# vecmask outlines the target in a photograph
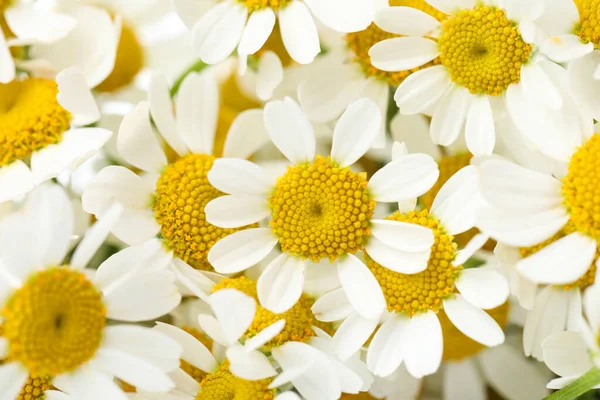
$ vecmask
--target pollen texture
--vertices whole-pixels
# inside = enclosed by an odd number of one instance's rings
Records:
[[[3,336],[8,340],[8,358],[22,363],[29,371],[32,376],[54,376],[74,370],[93,357],[100,344],[105,324],[105,310],[101,294],[83,273],[64,267],[57,267],[35,273],[24,285],[10,296],[0,314],[4,320],[3,327],[4,331]]]
[[[168,247],[173,250],[176,255],[196,269],[211,270],[212,268],[206,259],[208,252],[215,242],[239,230],[220,228],[207,223],[204,208],[208,202],[224,194],[212,186],[207,179],[207,175],[213,164],[215,156],[200,154],[189,154],[168,165],[157,181],[154,207],[155,219],[161,226],[161,232]]]
[[[431,310],[437,313],[442,307],[442,301],[451,295],[455,290],[454,283],[462,267],[452,267],[452,262],[455,256],[457,248],[452,236],[448,234],[437,219],[425,209],[421,211],[413,211],[406,213],[395,213],[386,219],[415,224],[430,228],[434,233],[434,242],[427,268],[422,272],[414,274],[404,274],[396,272],[378,264],[365,254],[366,264],[371,270],[382,288],[387,304],[388,311],[406,313],[412,316],[417,313]]]
[[[286,173],[278,179],[273,193],[269,201],[272,212],[271,228],[278,238],[283,252],[288,252],[303,258],[315,261],[328,258],[332,261],[343,254],[358,252],[370,234],[369,224],[375,205],[367,189],[366,174],[352,172],[347,166],[343,168],[336,165],[327,157],[317,156],[314,162],[290,166]]]
[[[575,27],[575,32],[581,39],[583,43],[593,43],[595,50],[600,48],[600,0],[574,0],[579,11],[580,21]]]
[[[30,376],[25,384],[17,396],[15,400],[34,400],[43,399],[46,397],[44,391],[52,389],[51,380],[48,376]]]
[[[520,81],[520,72],[522,65],[528,61],[532,52],[531,46],[524,42],[516,25],[509,20],[505,12],[497,8],[485,6],[478,6],[473,9],[462,10],[453,17],[446,20],[442,25],[442,32],[438,39],[441,63],[447,68],[452,81],[465,87],[473,94],[486,94],[492,96],[500,95],[507,89],[509,85]]]
[[[24,160],[31,156],[34,152],[52,144],[56,144],[61,140],[63,132],[68,131],[70,124],[70,114],[61,107],[56,99],[58,90],[55,82],[47,79],[29,78],[31,79],[17,80],[7,84],[0,84],[0,167],[16,160]]]
[[[275,397],[275,389],[268,388],[273,379],[269,378],[255,381],[250,381],[234,376],[229,369],[229,364],[226,360],[213,372],[207,375],[200,383],[201,389],[197,395],[195,400],[273,400]]]

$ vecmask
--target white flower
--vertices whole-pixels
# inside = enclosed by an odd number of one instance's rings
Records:
[[[166,336],[141,326],[119,324],[107,325],[106,319],[135,322],[157,318],[173,309],[181,301],[174,284],[174,275],[147,258],[131,263],[141,250],[133,246],[108,258],[96,271],[84,268],[108,233],[111,225],[123,208],[116,204],[106,210],[105,218],[90,229],[73,254],[67,265],[63,265],[73,234],[73,214],[70,201],[59,185],[45,184],[30,195],[23,210],[4,218],[0,224],[0,297],[3,335],[0,339],[0,357],[9,359],[0,368],[0,392],[8,399],[14,399],[30,375],[52,377],[52,385],[81,399],[92,395],[115,399],[126,399],[125,395],[112,380],[113,376],[145,390],[166,392],[174,386],[166,373],[178,367],[181,347]]]

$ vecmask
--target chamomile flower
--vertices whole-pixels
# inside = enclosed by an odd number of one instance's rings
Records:
[[[446,146],[455,141],[464,124],[467,146],[475,156],[491,154],[495,144],[494,120],[503,107],[502,99],[510,111],[526,101],[541,104],[536,109],[544,115],[559,113],[563,98],[545,70],[538,65],[539,57],[534,56],[535,42],[521,31],[539,16],[541,10],[534,1],[525,5],[511,1],[447,1],[431,0],[427,3],[449,16],[441,21],[414,7],[390,7],[379,10],[374,21],[384,31],[407,36],[388,39],[375,44],[369,51],[372,65],[384,71],[403,71],[421,67],[401,83],[394,98],[403,115],[423,112],[430,106],[434,106],[431,130],[431,137],[435,143]],[[435,65],[424,68],[422,66],[433,61]],[[536,117],[529,115],[531,121],[538,121]]]
[[[141,243],[160,234],[165,247],[165,257],[177,257],[197,269],[211,269],[206,257],[209,250],[215,242],[240,229],[223,229],[211,224],[205,219],[204,208],[209,201],[223,194],[209,183],[207,175],[216,159],[215,150],[215,134],[219,109],[219,93],[216,81],[210,72],[200,75],[194,73],[187,76],[180,88],[175,104],[175,117],[166,79],[163,75],[154,75],[148,94],[149,102],[141,102],[123,119],[117,138],[118,152],[132,165],[145,173],[139,176],[129,169],[121,166],[109,166],[100,171],[86,187],[82,197],[83,208],[88,212],[98,216],[115,198],[126,206],[126,211],[112,230],[116,237],[128,244]],[[230,135],[224,149],[225,156],[246,157],[268,139],[263,129],[246,132],[238,131]],[[167,155],[151,124],[150,115],[163,140],[170,148]],[[261,117],[250,111],[242,118],[249,122]]]
[[[262,48],[274,29],[277,20],[285,48],[293,60],[301,64],[310,64],[320,51],[319,36],[313,15],[330,28],[343,32],[351,32],[363,29],[372,22],[374,12],[372,0],[327,0],[323,1],[305,0],[228,0],[220,2],[209,0],[199,4],[193,0],[178,0],[175,5],[184,21],[191,18],[187,13],[200,16],[193,28],[193,37],[192,44],[195,51],[205,63],[216,64],[226,59],[235,49],[242,58],[255,53]]]
[[[74,169],[93,155],[110,139],[112,132],[99,128],[78,128],[95,122],[100,116],[94,98],[85,84],[82,73],[77,68],[70,68],[60,73],[56,78],[56,82],[48,79],[27,77],[18,79],[6,84],[0,84],[0,173],[0,202],[14,199],[28,192],[41,183],[56,177],[65,170]]]
[[[1,244],[0,253],[1,345],[0,388],[3,398],[14,399],[28,381],[28,377],[45,379],[47,384],[74,394],[76,398],[87,398],[92,395],[115,399],[126,399],[125,395],[112,381],[113,376],[150,391],[169,391],[174,385],[166,373],[177,368],[181,347],[166,336],[141,326],[107,323],[107,319],[134,322],[157,318],[173,309],[181,300],[174,284],[174,276],[150,256],[133,264],[129,261],[143,251],[134,247],[122,251],[109,258],[95,271],[84,268],[109,231],[109,226],[123,209],[116,204],[106,210],[106,217],[90,229],[69,260],[64,262],[73,234],[73,215],[70,202],[60,185],[44,184],[31,194],[24,209],[3,219],[0,225]],[[160,244],[154,243],[154,254]]]
[[[360,279],[355,276],[356,286],[346,286],[322,296],[313,308],[320,320],[345,319],[334,335],[337,352],[343,359],[363,345],[375,331],[367,353],[367,365],[374,374],[385,377],[392,373],[404,362],[409,373],[418,378],[434,373],[440,366],[444,349],[440,319],[443,311],[456,328],[475,341],[489,347],[499,345],[504,339],[502,328],[482,309],[491,309],[505,302],[508,295],[508,284],[500,273],[489,268],[475,268],[465,269],[463,265],[487,240],[487,236],[479,234],[462,250],[458,251],[453,235],[464,232],[473,227],[478,206],[478,175],[475,167],[469,166],[462,169],[446,182],[437,195],[430,209],[415,210],[415,204],[400,203],[401,209],[386,219],[422,226],[434,231],[435,242],[431,244],[426,269],[402,273],[400,264],[414,262],[409,255],[395,259],[400,265],[396,266],[393,262],[384,267],[369,255],[365,256],[367,268]],[[373,313],[375,317],[365,318],[357,306],[368,307],[372,296],[384,294],[385,308]],[[405,157],[401,151],[396,157]]]
[[[258,296],[263,307],[279,313],[291,308],[300,297],[304,283],[305,263],[327,260],[336,265],[341,281],[349,282],[360,277],[366,268],[353,254],[364,250],[385,265],[397,255],[412,256],[412,262],[402,267],[406,270],[421,270],[425,268],[433,237],[431,230],[397,222],[374,220],[373,213],[376,202],[390,202],[417,197],[435,182],[439,173],[433,160],[426,155],[414,154],[385,166],[367,181],[365,174],[352,172],[349,167],[364,154],[378,134],[381,116],[375,104],[367,99],[360,100],[350,106],[337,123],[333,137],[331,156],[315,155],[315,136],[311,125],[297,104],[287,98],[266,104],[264,115],[265,127],[274,144],[293,164],[274,181],[261,167],[246,160],[225,158],[216,161],[208,176],[212,186],[231,195],[218,198],[207,204],[205,211],[209,222],[224,228],[245,226],[270,218],[269,227],[259,227],[237,232],[218,241],[209,252],[208,259],[217,272],[228,274],[240,272],[260,262],[279,244],[282,253],[269,264],[258,279]],[[380,296],[371,303],[377,309],[385,307]]]

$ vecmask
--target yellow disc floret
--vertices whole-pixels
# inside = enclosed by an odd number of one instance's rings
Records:
[[[132,83],[137,75],[142,69],[144,65],[144,51],[142,46],[137,37],[135,30],[128,23],[124,22],[122,26],[120,39],[118,44],[114,67],[112,71],[109,75],[96,89],[102,92],[114,92],[127,86]]]
[[[455,326],[448,318],[443,309],[438,315],[439,320],[442,328],[443,338],[443,361],[460,361],[473,356],[477,354],[481,351],[487,348],[487,347],[473,340],[465,335],[459,330]],[[508,301],[502,305],[493,309],[485,311],[503,328],[507,326],[508,320],[508,316],[510,307]]]
[[[372,65],[369,53],[370,48],[377,43],[387,39],[394,38],[400,36],[382,30],[373,23],[368,28],[362,31],[350,33],[346,34],[346,41],[353,54],[352,61],[358,64],[366,77],[373,77],[386,83],[392,86],[397,86],[401,83],[412,73],[417,71],[440,63],[439,58],[422,66],[410,70],[390,72],[379,70]],[[390,6],[405,6],[415,8],[427,13],[440,21],[444,19],[446,15],[428,4],[423,0],[390,0]]]
[[[255,381],[251,381],[240,378],[232,374],[230,370],[228,361],[224,361],[215,371],[210,373],[201,381],[200,385],[201,389],[197,395],[196,400],[274,400],[276,392],[275,389],[269,389],[268,387],[273,380],[273,377]]]
[[[277,180],[276,187],[269,201],[272,211],[271,226],[281,245],[282,251],[316,261],[326,258],[333,260],[346,253],[354,253],[362,248],[363,244],[370,235],[369,222],[372,216],[375,204],[367,190],[366,174],[352,172],[348,167],[339,167],[328,158],[317,156],[314,162],[301,164],[289,167],[286,173]]]
[[[576,25],[574,30],[576,35],[580,37],[583,43],[592,43],[595,49],[600,49],[600,0],[575,0],[579,12],[580,22]]]
[[[386,219],[420,225],[432,229],[435,237],[427,267],[424,271],[414,274],[404,274],[396,272],[378,264],[369,257],[365,256],[367,265],[371,270],[382,288],[387,304],[388,311],[393,312],[407,313],[412,316],[417,313],[431,310],[437,313],[442,307],[442,301],[452,295],[455,290],[455,281],[463,267],[451,265],[456,253],[457,247],[451,235],[449,235],[437,219],[425,210],[405,213],[396,212]]]
[[[563,181],[563,185],[562,190],[564,199],[564,203],[570,215],[570,219],[573,223],[576,230],[600,242],[600,134],[594,134],[572,157],[569,163],[568,172]]]
[[[155,219],[161,226],[161,231],[167,246],[173,250],[175,255],[195,268],[204,270],[211,269],[210,265],[206,259],[208,252],[215,242],[239,230],[219,228],[208,223],[204,212],[206,203],[224,194],[213,187],[207,179],[207,175],[213,164],[215,157],[202,154],[189,154],[167,166],[157,181],[154,207]]]
[[[315,301],[307,295],[303,294],[295,305],[290,309],[284,313],[278,314],[273,313],[258,305],[258,299],[256,286],[256,282],[242,276],[237,278],[225,279],[214,287],[212,291],[217,291],[225,288],[236,289],[254,298],[257,302],[256,314],[252,323],[245,334],[243,339],[248,339],[255,336],[264,329],[274,323],[282,319],[286,321],[284,329],[281,332],[265,345],[266,351],[272,347],[276,347],[290,341],[307,342],[316,335],[313,326],[317,327],[324,330],[329,333],[333,333],[330,326],[315,319],[311,309]]]
[[[442,25],[442,32],[438,39],[441,63],[448,69],[452,81],[465,87],[473,94],[484,94],[495,96],[502,94],[507,89],[509,85],[520,81],[520,72],[522,65],[529,60],[532,52],[531,46],[524,42],[517,26],[509,20],[505,12],[497,8],[486,6],[478,6],[473,9],[462,10],[453,17],[446,20]]]
[[[9,297],[0,315],[4,319],[3,326],[4,331],[3,336],[8,340],[8,356],[11,360],[21,362],[33,376],[54,376],[74,370],[93,357],[100,344],[105,324],[105,307],[102,301],[102,295],[83,273],[64,267],[54,267],[34,274],[24,285]]]
[[[52,389],[51,381],[50,377],[46,376],[30,376],[25,384],[21,389],[15,400],[36,400],[45,398],[44,391]]]
[[[246,6],[251,12],[260,10],[266,8],[270,8],[274,10],[278,10],[283,8],[290,4],[293,0],[235,0]]]
[[[69,129],[70,123],[70,114],[60,106],[56,98],[57,92],[57,85],[53,80],[31,78],[27,79],[14,81],[8,84],[0,84],[0,167],[16,160],[26,160],[32,153],[49,145],[58,143],[61,139],[63,133]]]

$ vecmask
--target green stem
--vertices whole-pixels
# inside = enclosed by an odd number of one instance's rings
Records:
[[[171,97],[176,95],[182,83],[187,76],[189,74],[193,72],[198,72],[204,69],[207,65],[199,59],[193,64],[186,69],[175,81],[170,90]]]
[[[600,369],[596,367],[593,367],[585,374],[575,381],[558,391],[545,398],[544,400],[572,400],[584,394],[600,383]]]

